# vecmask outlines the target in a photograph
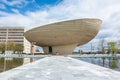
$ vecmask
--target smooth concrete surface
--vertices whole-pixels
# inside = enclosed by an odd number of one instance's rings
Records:
[[[102,22],[100,19],[92,18],[84,18],[82,19],[69,20],[65,21],[59,22],[54,23],[41,26],[34,28],[30,30],[26,31],[24,35],[25,35],[26,39],[31,42],[35,42],[36,45],[44,47],[47,46],[53,46],[68,45],[77,43],[77,45],[82,45],[86,43],[95,37],[98,32],[100,29]]]
[[[56,56],[52,56],[54,57],[48,57],[44,58],[32,63],[27,64],[17,68],[1,73],[0,74],[0,80],[120,80],[120,72],[114,71],[110,69],[105,68],[95,65],[82,61],[78,60],[68,57]]]
[[[58,55],[62,55],[67,54],[65,55],[71,54],[72,54],[72,53],[74,49],[77,45],[78,44],[69,44],[71,45],[67,45],[57,46],[52,46],[52,53]],[[49,53],[49,48],[47,47],[43,47],[43,49],[45,53]]]
[[[45,52],[49,52],[49,53],[51,52],[49,47],[52,47],[52,52],[54,55],[57,51],[60,54],[67,54],[72,53],[74,48],[77,46],[82,45],[88,42],[94,38],[97,34],[100,29],[102,22],[100,19],[92,18],[85,18],[81,19],[78,19],[65,21],[59,22],[54,23],[41,26],[34,28],[30,30],[26,31],[24,35],[25,35],[26,39],[32,43],[34,42],[36,46],[37,45],[43,47],[44,51]]]

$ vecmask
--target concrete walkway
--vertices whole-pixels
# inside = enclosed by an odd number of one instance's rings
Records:
[[[71,55],[67,55],[68,57],[76,57],[89,58],[105,58],[103,57],[108,58],[120,58],[120,54],[114,54],[116,55],[108,54],[110,55],[106,54],[84,54],[80,55],[78,54],[75,54]],[[22,55],[16,54],[8,55],[0,54],[0,58],[40,58],[53,56],[55,55],[33,55],[21,54]],[[66,56],[66,55],[65,55],[65,56]]]
[[[0,80],[120,80],[120,72],[114,71],[110,69],[105,68],[95,65],[82,61],[78,60],[68,57],[56,56],[52,56],[54,57],[48,57],[44,58],[32,63],[27,64],[17,68],[15,68],[11,70],[4,72],[0,74]]]

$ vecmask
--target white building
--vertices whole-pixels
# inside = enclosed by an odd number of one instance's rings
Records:
[[[9,42],[14,42],[16,44],[23,44],[24,48],[24,51],[22,52],[26,53],[30,53],[30,49],[31,45],[30,42],[29,42],[24,38],[24,34],[25,30],[24,27],[0,27],[0,43],[5,43],[5,44]]]
[[[29,54],[30,52],[31,54],[31,44],[28,40],[27,41],[25,37],[24,39],[24,49],[23,53]]]

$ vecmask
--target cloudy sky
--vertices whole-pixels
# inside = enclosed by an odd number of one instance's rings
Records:
[[[98,42],[103,38],[107,41],[116,41],[120,40],[120,0],[0,0],[0,27],[9,26],[21,26],[26,28],[26,30],[30,29],[34,27],[56,22],[61,21],[73,19],[86,18],[98,18],[102,20],[103,21],[101,29],[97,36],[92,41],[85,45],[81,47],[77,47],[76,49],[90,50],[90,44],[92,43],[93,46],[97,48]]]

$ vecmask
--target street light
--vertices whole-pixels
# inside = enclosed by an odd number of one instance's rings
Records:
[[[7,28],[6,32],[6,36],[5,49],[4,56],[6,55],[7,50],[8,38],[8,28]],[[5,56],[4,59],[4,69],[3,69],[5,72],[6,68],[6,61]]]
[[[8,38],[8,27],[6,33],[6,38],[5,49],[4,56],[6,54],[7,50]]]

